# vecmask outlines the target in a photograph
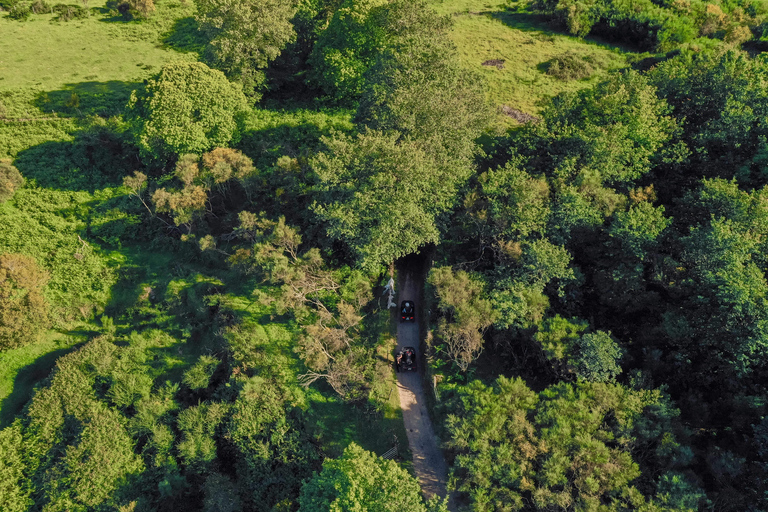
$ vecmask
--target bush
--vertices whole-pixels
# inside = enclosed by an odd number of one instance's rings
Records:
[[[176,62],[165,65],[158,75],[148,81],[145,90],[132,92],[126,117],[143,156],[172,160],[176,156],[191,153],[200,154],[217,146],[225,146],[231,142],[238,142],[241,135],[243,119],[247,111],[247,103],[240,86],[230,83],[223,73],[198,62]]]
[[[208,388],[212,377],[220,362],[217,358],[210,356],[204,355],[200,357],[197,363],[184,373],[183,379],[183,383],[192,390],[198,390]]]
[[[43,0],[35,0],[30,7],[31,11],[35,14],[41,14],[46,13],[51,11],[51,6]]]
[[[141,19],[148,19],[155,10],[154,0],[127,0],[123,1],[117,0],[109,0],[105,6],[113,12],[116,11],[126,20]]]
[[[5,202],[13,196],[15,192],[23,183],[23,178],[19,171],[12,165],[10,160],[0,160],[0,203]]]
[[[0,350],[17,347],[31,342],[38,333],[48,325],[48,307],[42,294],[42,290],[49,278],[47,273],[41,269],[33,258],[19,254],[8,253],[0,255]]]
[[[24,21],[28,19],[31,15],[32,11],[29,4],[20,2],[11,6],[7,18],[19,21]]]
[[[587,58],[579,56],[571,52],[568,52],[560,56],[555,57],[545,63],[546,70],[546,74],[562,80],[577,80],[589,77],[594,71],[593,66],[588,62]]]
[[[81,6],[60,3],[53,6],[52,11],[58,14],[56,19],[60,21],[69,21],[75,19],[83,19],[89,17],[90,13],[89,10]]]

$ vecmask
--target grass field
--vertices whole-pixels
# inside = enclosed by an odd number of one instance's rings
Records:
[[[27,21],[22,22],[9,19],[6,13],[0,13],[0,90],[35,87],[50,91],[66,88],[82,82],[140,81],[158,71],[164,63],[177,59],[195,59],[195,36],[191,19],[194,12],[193,2],[182,3],[165,0],[157,2],[157,11],[150,20],[127,22],[109,15],[103,7],[104,0],[89,2],[92,13],[88,19],[63,22],[55,21],[55,15],[47,14],[34,15]]]
[[[460,59],[464,66],[479,73],[485,79],[487,86],[487,98],[494,107],[499,108],[503,105],[534,116],[540,111],[540,101],[562,92],[573,91],[588,87],[607,76],[609,70],[625,67],[627,63],[625,52],[620,48],[601,43],[595,40],[584,40],[559,33],[552,30],[536,16],[525,12],[525,4],[498,4],[481,0],[433,0],[431,4],[439,13],[452,15],[454,26],[451,36],[458,48]],[[579,57],[588,55],[595,64],[594,74],[586,79],[565,81],[546,74],[546,63],[555,57],[561,56],[569,52]],[[517,123],[501,112],[498,119],[502,125],[512,126]],[[504,60],[500,66],[482,64],[491,60]]]

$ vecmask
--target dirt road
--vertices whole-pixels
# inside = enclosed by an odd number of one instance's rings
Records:
[[[435,495],[446,496],[447,466],[439,446],[439,441],[434,432],[426,406],[425,391],[422,385],[421,375],[422,367],[418,372],[402,372],[397,374],[400,402],[409,443],[413,456],[414,469],[426,498]],[[419,352],[419,321],[424,313],[419,307],[419,294],[422,284],[416,277],[405,272],[400,272],[397,304],[404,300],[414,300],[417,306],[414,323],[398,323],[398,350],[406,346],[412,346]],[[449,503],[449,508],[453,511],[453,504]]]

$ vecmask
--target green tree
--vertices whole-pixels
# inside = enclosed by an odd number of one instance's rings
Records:
[[[365,76],[365,89],[355,116],[356,122],[371,129],[391,133],[396,132],[404,140],[412,141],[434,160],[446,186],[460,186],[471,173],[478,150],[476,140],[489,124],[491,113],[486,102],[481,78],[460,66],[456,49],[449,37],[450,20],[438,15],[423,1],[398,0],[389,4],[382,14],[382,25],[391,39]]]
[[[48,304],[43,294],[43,289],[49,279],[48,273],[41,269],[33,258],[20,254],[0,254],[0,350],[5,350],[33,342],[40,331],[48,326],[49,318]]]
[[[264,73],[258,70],[266,68],[269,63],[278,57],[287,44],[295,40],[296,35],[291,19],[296,11],[296,2],[285,0],[196,0],[199,29],[208,37],[209,41],[205,54],[211,65],[225,72],[229,78],[240,81],[246,93],[258,100],[258,92],[264,84]]]
[[[306,427],[300,396],[280,384],[257,377],[253,377],[246,382],[233,406],[226,425],[225,439],[235,455],[239,486],[244,503],[252,510],[270,510],[279,503],[288,507],[298,495],[303,480],[308,479],[319,465],[319,456]]]
[[[180,155],[191,153],[200,154],[216,146],[223,146],[239,140],[247,105],[240,87],[229,82],[221,71],[213,70],[198,62],[178,62],[165,65],[157,76],[149,80],[144,90],[133,91],[128,107],[127,118],[136,143],[144,156],[168,160]]]
[[[691,162],[686,168],[700,176],[730,178],[736,177],[740,182],[754,186],[761,186],[768,182],[765,163],[768,152],[766,141],[768,134],[768,92],[764,85],[768,77],[768,62],[764,54],[753,59],[744,52],[731,49],[727,51],[684,53],[679,57],[662,63],[649,73],[650,82],[658,87],[659,93],[672,107],[683,128],[683,139],[691,150]]]
[[[216,442],[219,435],[220,426],[230,412],[230,404],[213,402],[215,403],[205,403],[184,409],[177,418],[177,426],[183,437],[176,447],[181,459],[191,472],[204,475],[210,474],[216,466],[217,458],[217,451]]]
[[[491,301],[483,297],[486,287],[481,277],[463,271],[453,272],[449,266],[431,269],[427,282],[434,287],[439,309],[447,317],[440,322],[438,329],[438,336],[445,344],[444,348],[449,358],[455,362],[463,372],[482,351],[484,343],[483,334],[494,322],[497,315],[493,309]]]
[[[583,334],[575,343],[572,364],[578,377],[591,382],[604,382],[612,380],[623,370],[617,363],[622,354],[621,348],[609,333],[602,331]]]
[[[346,244],[359,265],[368,270],[416,251],[421,246],[439,241],[437,215],[448,208],[455,194],[455,185],[444,178],[427,156],[415,144],[406,142],[398,143],[398,134],[367,131],[354,138],[343,136],[324,140],[326,149],[312,158],[311,164],[317,176],[314,211],[325,224],[329,236]]]
[[[685,450],[675,441],[670,422],[679,412],[667,409],[668,400],[658,391],[633,391],[614,384],[588,383],[554,385],[537,394],[529,389],[522,380],[499,377],[491,388],[475,380],[450,398],[446,427],[450,437],[447,444],[457,455],[448,481],[450,486],[469,497],[472,511],[539,510],[563,510],[567,511],[674,510],[666,507],[650,508],[656,487],[653,475],[675,463],[648,453],[664,439],[676,450]],[[644,454],[645,475],[632,457],[633,453]],[[669,492],[669,486],[665,480],[658,488],[660,495]],[[693,487],[686,490],[690,495],[699,496]],[[640,488],[650,490],[648,497],[640,493]]]
[[[359,98],[364,89],[363,75],[373,63],[377,54],[381,49],[386,38],[385,30],[380,25],[380,18],[374,15],[377,9],[386,4],[386,0],[345,0],[335,12],[327,27],[320,34],[308,61],[312,68],[312,78],[323,90],[327,94],[339,102],[349,102]]]
[[[46,476],[46,510],[86,510],[106,506],[119,504],[126,487],[143,471],[144,466],[140,458],[134,454],[134,443],[121,423],[119,415],[115,411],[104,410],[82,424],[82,430],[73,443],[69,445],[59,461]]]
[[[17,168],[13,166],[10,160],[0,159],[0,204],[10,199],[18,188],[23,184],[23,178]]]
[[[203,355],[199,359],[191,368],[184,373],[183,383],[192,390],[204,389],[208,387],[211,379],[218,366],[220,365],[221,361],[213,356]]]
[[[407,471],[399,467],[395,461],[381,459],[352,442],[344,451],[343,455],[337,459],[325,459],[321,473],[317,473],[302,486],[299,502],[299,512],[311,512],[320,511],[339,512],[357,510],[372,512],[426,512],[419,484]]]

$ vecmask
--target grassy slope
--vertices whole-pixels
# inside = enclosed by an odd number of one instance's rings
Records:
[[[157,3],[157,11],[150,21],[127,23],[109,16],[103,9],[106,0],[91,0],[92,15],[89,19],[59,22],[51,15],[34,15],[26,22],[12,21],[0,12],[0,157],[14,157],[25,150],[51,142],[69,143],[78,129],[77,117],[90,114],[115,114],[104,110],[104,104],[123,104],[132,86],[153,74],[165,63],[176,59],[195,59],[196,42],[190,21],[194,7],[192,2],[181,3],[162,0]],[[73,324],[69,332],[52,331],[32,345],[0,354],[0,427],[8,423],[28,399],[34,386],[49,373],[56,359],[77,343],[85,340],[83,332],[97,327]],[[72,98],[73,91],[82,99],[82,109],[68,108],[65,103]],[[72,192],[49,189],[48,193],[68,199]],[[46,246],[26,237],[22,237],[28,244]],[[34,211],[23,211],[22,215],[35,215]],[[70,235],[76,241],[76,228]]]
[[[608,71],[626,66],[626,59],[620,49],[594,41],[580,39],[555,32],[533,15],[526,13],[524,5],[510,4],[515,8],[507,10],[507,5],[485,0],[434,0],[430,3],[438,13],[452,15],[454,22],[452,37],[458,48],[461,61],[466,67],[480,73],[486,79],[489,102],[496,107],[504,105],[535,116],[539,110],[541,100],[565,91],[573,91],[588,87],[607,75]],[[545,73],[544,62],[567,52],[572,52],[578,55],[589,55],[602,64],[592,77],[583,80],[563,81]],[[493,59],[505,59],[503,70],[493,66],[482,66],[483,62]],[[515,122],[499,113],[499,120],[503,125],[512,126]]]
[[[137,81],[149,76],[169,60],[194,58],[193,54],[187,54],[172,50],[172,46],[185,50],[192,49],[187,33],[191,25],[187,20],[193,13],[193,2],[183,5],[177,2],[162,0],[157,3],[157,12],[150,20],[143,22],[125,22],[118,18],[109,17],[102,9],[105,0],[89,2],[93,12],[88,19],[59,22],[50,14],[33,15],[28,21],[23,22],[7,19],[7,13],[0,13],[0,90],[6,90],[36,86],[48,91],[60,89],[84,82]]]

